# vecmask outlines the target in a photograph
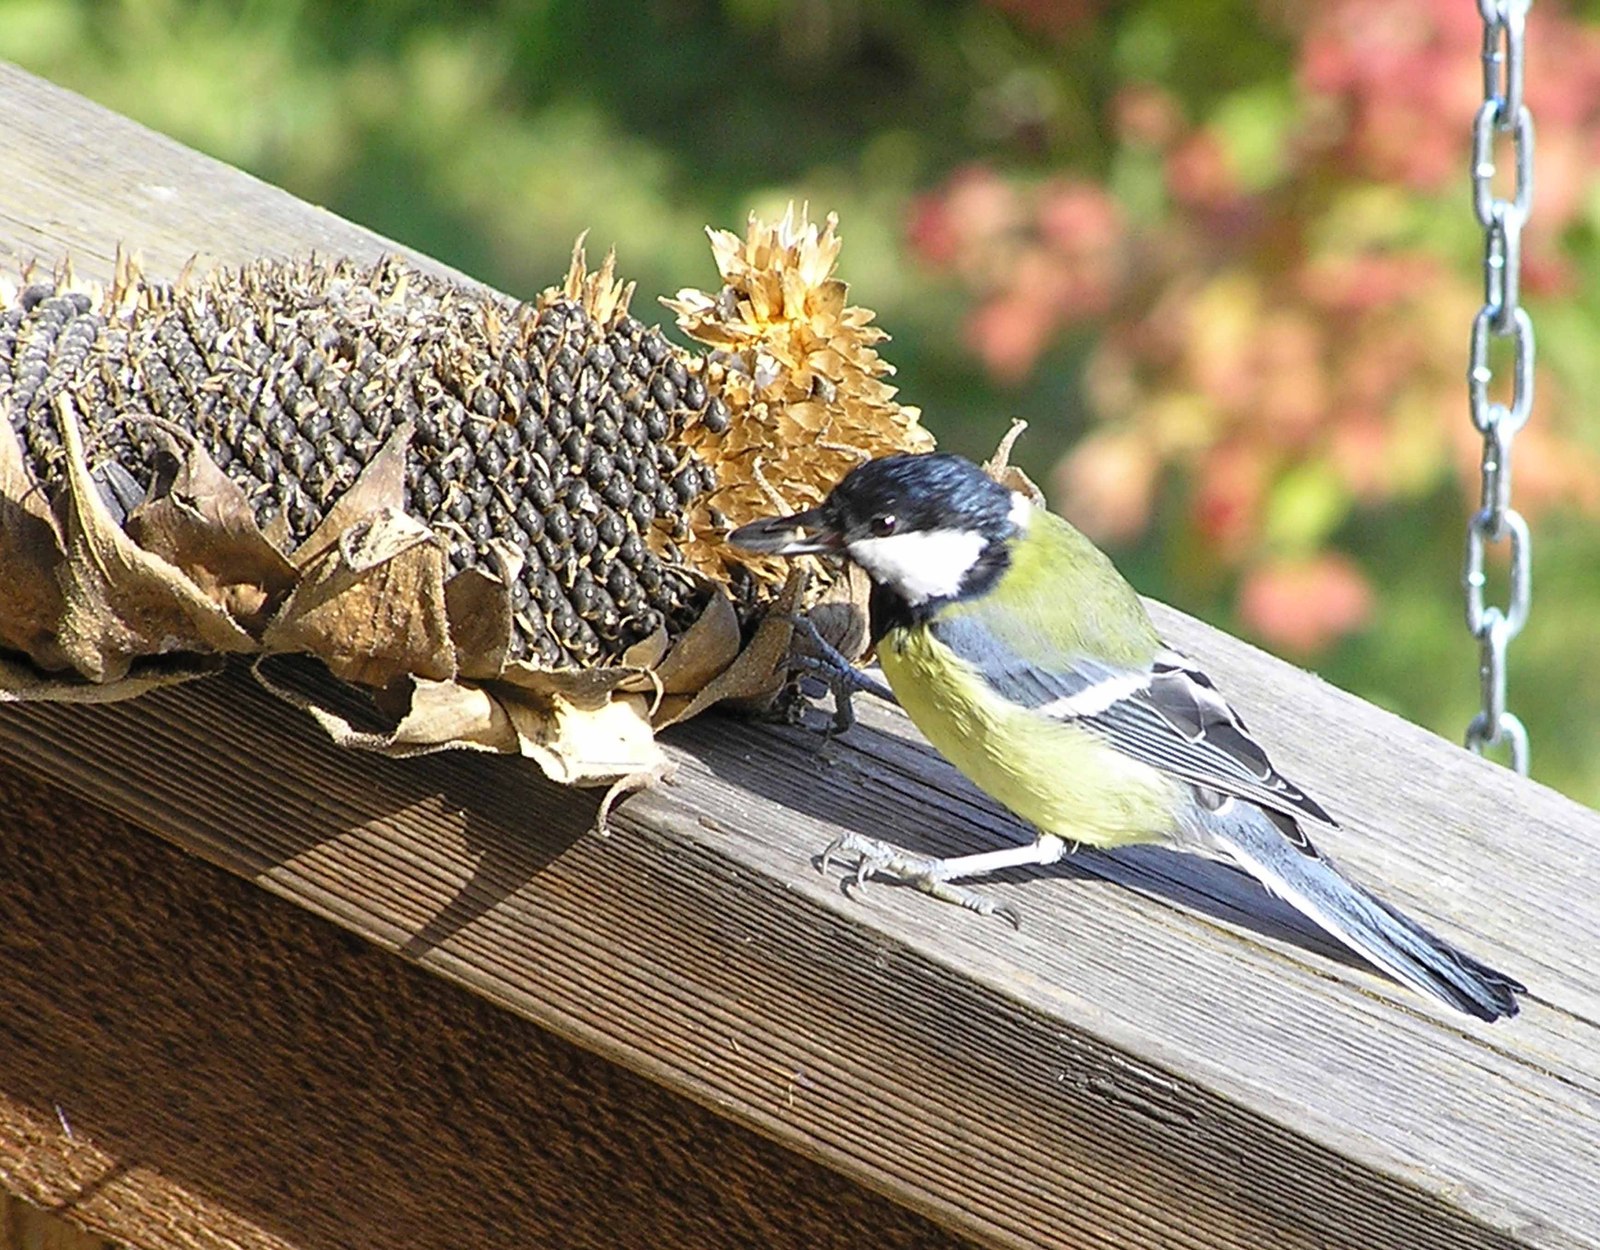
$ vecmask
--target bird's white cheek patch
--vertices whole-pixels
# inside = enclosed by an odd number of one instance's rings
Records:
[[[908,603],[916,604],[957,594],[964,578],[983,552],[985,540],[981,534],[968,530],[942,529],[858,540],[848,545],[849,556],[878,583],[896,590]]]

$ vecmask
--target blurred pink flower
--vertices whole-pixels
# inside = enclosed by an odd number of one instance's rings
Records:
[[[1182,108],[1171,92],[1155,84],[1139,82],[1126,85],[1117,90],[1110,103],[1112,124],[1119,139],[1125,143],[1156,148],[1166,148],[1186,129]]]
[[[1103,186],[1083,180],[1055,179],[1031,188],[1017,186],[985,167],[971,166],[957,173],[941,188],[915,201],[909,228],[911,245],[923,259],[958,276],[982,301],[967,319],[966,339],[987,368],[1000,381],[1015,382],[1025,378],[1061,328],[1081,319],[1103,317],[1114,305],[1123,278],[1126,228],[1119,206]]]
[[[1271,561],[1248,571],[1240,591],[1239,614],[1248,628],[1273,645],[1306,657],[1316,653],[1336,640],[1362,627],[1370,618],[1374,597],[1370,584],[1356,563],[1343,553],[1326,552],[1308,559]]]
[[[1446,266],[1437,258],[1423,253],[1363,251],[1321,257],[1306,264],[1297,275],[1296,293],[1310,304],[1333,314],[1357,315],[1392,308],[1435,285],[1447,274]]]
[[[1239,196],[1239,186],[1220,138],[1209,130],[1198,130],[1178,143],[1166,158],[1166,180],[1172,195],[1181,202],[1196,208],[1221,208],[1229,206]]]
[[[1368,503],[1379,502],[1390,494],[1391,480],[1389,461],[1390,432],[1386,419],[1371,410],[1347,412],[1330,430],[1328,449],[1329,459],[1345,485],[1357,500]]]
[[[1016,188],[988,166],[973,164],[954,172],[942,187],[914,199],[908,233],[913,251],[928,263],[942,269],[959,265],[967,254],[992,242],[995,238],[1015,229],[1021,215]]]
[[[1213,548],[1228,562],[1237,562],[1252,544],[1258,529],[1258,519],[1269,476],[1268,459],[1261,444],[1242,440],[1216,444],[1201,454],[1195,475],[1195,491],[1190,506],[1195,526]]]
[[[1476,7],[1449,0],[1332,0],[1307,10],[1312,14],[1302,47],[1299,78],[1309,93],[1333,97],[1342,106],[1345,126],[1340,140],[1346,156],[1364,176],[1403,183],[1421,189],[1436,189],[1458,173],[1462,162],[1460,134],[1440,122],[1445,119],[1469,120],[1481,98],[1481,83],[1476,71],[1482,26]]]
[[[1308,9],[1299,65],[1300,83],[1309,94],[1337,104],[1341,123],[1332,139],[1358,175],[1428,190],[1441,189],[1460,176],[1465,160],[1458,131],[1444,121],[1465,126],[1481,103],[1481,20],[1475,7],[1452,0],[1327,0]],[[1546,141],[1565,148],[1572,131],[1585,134],[1587,153],[1578,168],[1593,165],[1600,133],[1600,33],[1558,8],[1536,4],[1529,14],[1526,102],[1535,115],[1540,134],[1540,214],[1546,227],[1558,232],[1572,222],[1581,207],[1563,167],[1571,163]]]
[[[1066,255],[1098,255],[1114,248],[1122,241],[1125,231],[1121,208],[1102,185],[1082,180],[1057,179],[1043,185],[1039,190],[1038,229],[1044,241]]]
[[[1060,497],[1062,513],[1090,537],[1101,542],[1127,541],[1143,531],[1150,518],[1160,461],[1146,438],[1135,429],[1097,431],[1081,441],[1057,467],[1053,483]]]
[[[1055,327],[1050,308],[1026,294],[1008,294],[990,300],[976,309],[967,319],[965,336],[988,370],[1001,382],[1015,383],[1026,377],[1049,342]]]

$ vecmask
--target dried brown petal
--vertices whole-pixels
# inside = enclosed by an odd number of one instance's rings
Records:
[[[611,784],[617,780],[664,770],[667,764],[665,753],[655,740],[648,716],[648,701],[643,695],[625,695],[594,707],[578,707],[557,693],[542,699],[531,697],[504,701],[503,706],[517,732],[521,753],[536,760],[549,778],[570,785]]]
[[[260,660],[252,671],[262,686],[278,698],[310,715],[338,746],[371,751],[400,759],[454,748],[508,754],[519,752],[519,738],[501,702],[477,686],[453,682],[432,682],[421,678],[411,683],[401,717],[388,729],[358,728],[343,709],[318,696],[327,692],[300,682],[284,682],[277,679]]]
[[[807,610],[807,616],[823,639],[853,663],[862,659],[870,649],[868,606],[871,586],[866,574],[858,565],[850,564],[845,575],[833,582],[819,602]]]
[[[395,514],[404,512],[406,455],[413,429],[410,422],[397,426],[375,456],[363,468],[349,489],[338,498],[320,524],[291,556],[296,567],[302,570],[340,541],[349,530],[373,515],[384,512]]]
[[[417,679],[414,683],[410,709],[390,737],[388,750],[412,754],[447,747],[454,749],[467,748],[509,753],[516,751],[516,732],[502,704],[478,686],[455,682],[439,682]]]
[[[1027,422],[1020,419],[1014,419],[993,456],[983,466],[984,470],[999,483],[1026,496],[1037,506],[1046,507],[1046,501],[1042,491],[1022,470],[1010,464],[1010,454],[1016,442],[1027,427]]]
[[[800,608],[808,580],[802,572],[793,571],[783,590],[774,602],[770,613],[762,620],[749,644],[742,650],[729,666],[694,694],[664,699],[655,717],[656,728],[662,728],[689,719],[716,705],[725,703],[733,706],[763,707],[769,704],[786,682],[794,630],[787,618]]]
[[[60,630],[61,648],[79,671],[94,681],[114,681],[124,676],[135,657],[173,652],[246,652],[254,649],[254,640],[178,568],[134,544],[110,516],[85,462],[80,428],[69,398],[59,395],[55,408],[66,461],[66,490],[62,500],[65,559],[60,571],[64,602]]]
[[[460,676],[469,679],[495,678],[505,669],[512,639],[512,613],[506,579],[495,577],[477,568],[469,568],[454,576],[445,587],[445,607]]]
[[[720,594],[714,596],[695,623],[671,649],[654,672],[662,690],[667,695],[693,694],[702,689],[733,662],[740,649],[740,632],[737,617],[728,598]]]
[[[219,469],[206,451],[188,433],[167,429],[153,432],[167,443],[171,471],[156,479],[146,500],[129,514],[124,531],[141,547],[182,570],[206,594],[242,625],[259,627],[265,605],[287,593],[297,575],[293,565],[265,538],[241,489]]]
[[[0,568],[3,572],[4,593],[0,595],[0,646],[25,653],[46,671],[70,667],[70,659],[59,644],[59,626],[65,606],[55,570],[65,556],[55,522],[23,458],[10,422],[0,420]]]
[[[91,681],[78,674],[45,672],[31,664],[0,655],[0,702],[39,702],[92,703],[113,702],[216,674],[221,671],[225,663],[222,657],[182,655],[152,657],[135,662],[128,673],[116,682],[104,683]]]
[[[443,582],[444,556],[431,530],[401,512],[385,509],[346,530],[331,547],[302,571],[302,579],[263,633],[262,648],[269,652],[305,652],[319,657],[339,679],[380,688],[408,675],[442,681],[455,677],[455,660],[448,629]]]

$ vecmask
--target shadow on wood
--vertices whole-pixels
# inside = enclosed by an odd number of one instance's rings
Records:
[[[1035,832],[971,784],[924,742],[879,735],[864,752],[861,739],[875,719],[869,712],[857,735],[829,739],[811,727],[773,728],[774,739],[792,749],[791,760],[813,753],[823,775],[850,767],[845,757],[857,757],[860,777],[889,792],[887,806],[857,792],[847,798],[829,786],[796,784],[791,769],[746,752],[708,751],[696,745],[706,737],[705,723],[669,732],[667,740],[698,756],[725,783],[819,820],[937,858],[981,852],[1032,840]],[[989,883],[1019,884],[1030,881],[1113,882],[1145,895],[1303,948],[1354,967],[1371,966],[1287,904],[1269,894],[1253,877],[1228,863],[1155,846],[1136,846],[1109,852],[1082,847],[1054,865],[1004,870],[984,879]],[[936,786],[959,821],[932,827],[908,823],[892,796],[925,789]],[[831,871],[842,892],[862,902],[880,891],[914,888],[893,880],[875,880],[864,891],[855,886],[852,875],[837,863]],[[808,860],[820,872],[822,844]],[[970,919],[966,923],[1005,923]]]
[[[715,1247],[856,1245],[867,1228],[875,1246],[957,1245],[928,1222],[735,1125],[442,981],[51,788],[13,772],[0,776],[0,877],[6,884],[0,939],[0,1156],[9,1184],[58,1213],[142,1245],[190,1235],[194,1244],[278,1245],[318,1250],[355,1246],[447,1247],[509,1245]],[[506,868],[511,878],[538,869],[534,860]],[[495,801],[518,797],[489,783]]]

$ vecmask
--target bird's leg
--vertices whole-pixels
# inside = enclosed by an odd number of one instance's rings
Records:
[[[955,904],[983,915],[998,915],[1020,928],[1021,914],[1011,905],[1001,904],[979,892],[955,883],[956,879],[981,876],[1010,867],[1048,865],[1062,858],[1066,844],[1054,835],[1042,834],[1030,844],[962,856],[939,858],[917,855],[879,840],[852,832],[840,836],[825,849],[820,858],[821,871],[827,871],[835,857],[855,856],[854,882],[859,891],[873,876],[885,876],[904,882],[935,898]]]
[[[833,697],[835,709],[833,721],[827,732],[831,735],[841,733],[853,726],[855,719],[852,697],[858,693],[868,693],[892,703],[898,703],[893,693],[883,682],[853,665],[833,644],[827,641],[809,618],[797,614],[786,617],[804,650],[791,657],[791,666],[814,674],[825,684]]]

